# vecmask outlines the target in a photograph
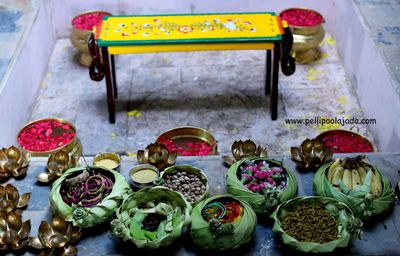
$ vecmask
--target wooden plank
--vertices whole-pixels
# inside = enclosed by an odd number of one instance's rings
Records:
[[[145,45],[180,44],[215,43],[256,42],[272,42],[281,40],[283,32],[280,18],[273,13],[266,13],[245,13],[211,14],[173,15],[148,15],[126,16],[112,16],[104,17],[102,23],[96,31],[99,47],[120,46]]]

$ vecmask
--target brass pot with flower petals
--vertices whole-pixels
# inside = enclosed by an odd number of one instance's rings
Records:
[[[73,226],[67,222],[62,218],[58,216],[54,216],[51,223],[45,222],[47,221],[42,221],[39,227],[38,233],[38,237],[29,237],[29,242],[32,247],[37,249],[42,250],[41,255],[59,255],[72,256],[77,255],[78,251],[76,247],[71,244],[76,242],[81,236],[81,228]]]
[[[295,57],[297,63],[310,63],[317,60],[321,57],[321,53],[318,48],[319,44],[323,41],[325,35],[325,31],[323,27],[324,19],[322,15],[316,11],[306,8],[291,8],[289,9],[283,10],[280,14],[281,19],[287,21],[289,28],[293,35],[293,39],[292,56]]]
[[[45,172],[41,173],[36,177],[40,182],[45,183],[50,183],[52,182],[63,175],[65,171],[76,166],[77,162],[76,158],[70,154],[62,150],[60,150],[50,155],[47,162],[47,166],[48,172]]]
[[[78,50],[79,54],[79,63],[85,67],[89,67],[92,61],[92,58],[89,53],[88,45],[88,41],[92,32],[93,27],[97,25],[97,23],[101,20],[103,16],[111,16],[112,14],[108,12],[94,10],[96,11],[90,11],[82,13],[73,18],[72,23],[72,32],[70,38],[72,45]]]
[[[23,222],[20,214],[16,212],[11,212],[7,213],[0,211],[0,251],[10,251],[8,250],[16,251],[20,250],[27,246],[29,243],[28,239],[31,228],[30,220]]]
[[[18,177],[25,175],[27,171],[31,155],[27,152],[21,149],[14,146],[8,148],[4,148],[0,150],[0,181],[10,178],[11,176]]]
[[[223,156],[223,160],[224,160],[226,164],[231,165],[235,162],[247,157],[253,156],[260,157],[267,157],[267,152],[266,148],[260,146],[255,144],[252,140],[248,140],[244,141],[240,140],[239,141],[235,141],[232,145],[231,150],[233,157],[225,156]]]
[[[137,155],[138,162],[142,164],[149,164],[155,166],[158,170],[162,170],[175,164],[175,163],[177,156],[177,152],[170,153],[165,145],[156,143],[155,143],[148,145],[145,150],[138,150]]]
[[[26,193],[20,196],[18,191],[13,185],[9,184],[3,186],[0,185],[0,213],[4,213],[7,214],[13,211],[21,209],[27,206],[28,203],[30,199],[31,193]]]
[[[298,167],[309,170],[310,169],[316,169],[332,159],[333,152],[328,148],[324,144],[322,140],[316,139],[307,139],[303,141],[300,147],[291,147],[291,154],[293,159],[296,163]]]

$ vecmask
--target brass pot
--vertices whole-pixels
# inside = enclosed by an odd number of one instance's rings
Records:
[[[202,128],[191,126],[181,126],[168,130],[162,134],[157,138],[156,143],[162,144],[165,140],[169,140],[173,141],[175,145],[181,146],[185,148],[187,143],[192,143],[205,142],[213,146],[212,151],[211,149],[210,155],[218,155],[217,142],[214,136],[208,131]],[[178,151],[178,156],[180,155]]]
[[[281,14],[288,11],[297,10],[306,10],[311,11],[315,13],[321,17],[321,23],[317,24],[313,26],[294,26],[290,25],[288,26],[291,31],[293,35],[293,40],[292,55],[298,63],[309,63],[316,60],[320,58],[320,51],[318,50],[318,46],[322,41],[324,37],[325,33],[322,23],[324,22],[323,16],[319,13],[313,10],[305,8],[292,8],[281,11]]]
[[[43,118],[45,119],[40,119],[32,121],[25,125],[19,132],[17,136],[17,142],[20,135],[20,134],[25,128],[33,124],[38,122],[55,120],[61,123],[68,124],[72,129],[75,133],[75,136],[70,142],[63,146],[47,151],[31,151],[27,149],[26,149],[20,145],[20,147],[27,151],[28,152],[33,156],[43,157],[47,157],[56,152],[60,150],[62,150],[67,153],[76,158],[76,162],[82,156],[83,152],[82,144],[76,134],[76,129],[74,125],[68,121],[63,119],[57,118]]]
[[[372,151],[371,152],[371,153],[376,152],[378,151],[375,145],[366,137],[360,134],[358,128],[356,128],[358,132],[352,131],[353,127],[349,130],[351,131],[347,130],[335,129],[326,131],[319,134],[315,139],[318,140],[324,140],[326,137],[338,134],[348,135],[356,138],[360,140],[369,145]],[[355,152],[346,152],[349,153],[357,153]],[[334,152],[335,154],[335,149],[332,149]]]
[[[82,66],[89,67],[92,61],[92,58],[89,53],[88,45],[88,41],[90,36],[92,32],[92,30],[86,30],[74,28],[72,25],[72,30],[70,38],[71,42],[75,48],[79,51],[79,62]],[[72,19],[72,24],[75,19],[84,15],[95,13],[103,13],[109,16],[113,15],[112,14],[108,12],[102,11],[89,11],[80,14],[76,16]]]

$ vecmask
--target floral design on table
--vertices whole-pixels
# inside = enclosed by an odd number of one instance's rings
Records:
[[[133,22],[128,24],[122,23],[118,25],[119,28],[115,29],[114,32],[119,33],[123,36],[128,36],[132,34],[134,35],[138,34],[144,36],[164,34],[165,35],[169,35],[175,31],[177,31],[180,33],[190,33],[196,31],[205,32],[209,32],[211,31],[217,33],[222,31],[226,32],[235,31],[252,32],[256,32],[257,28],[253,26],[251,22],[244,20],[240,18],[228,19],[206,19],[202,22],[192,22],[187,24],[183,24],[175,22],[170,22],[155,18],[152,23],[144,23],[142,24]]]
[[[138,40],[148,41],[157,40],[206,40],[206,42],[223,39],[244,39],[244,38],[272,40],[280,40],[283,32],[279,17],[272,13],[234,13],[230,14],[174,15],[169,15],[153,16],[149,15],[137,16],[113,16],[105,17],[100,25],[96,30],[97,37],[103,45],[108,42],[112,42]]]

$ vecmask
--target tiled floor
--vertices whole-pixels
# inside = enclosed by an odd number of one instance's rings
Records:
[[[306,138],[314,137],[323,130],[333,127],[290,125],[285,123],[285,118],[308,118],[316,116],[329,117],[354,117],[361,118],[363,115],[352,87],[348,79],[336,51],[335,42],[328,34],[322,46],[323,59],[311,65],[298,65],[294,76],[286,77],[280,74],[279,117],[278,121],[271,121],[269,111],[269,99],[264,95],[265,53],[261,51],[235,51],[147,54],[143,55],[117,56],[117,76],[120,95],[117,101],[117,123],[109,125],[104,81],[98,83],[90,80],[87,69],[79,66],[74,59],[75,51],[67,39],[58,40],[42,88],[32,115],[32,119],[47,117],[59,117],[67,119],[74,123],[78,130],[78,135],[83,144],[85,154],[92,155],[99,152],[112,151],[129,154],[155,141],[158,135],[168,129],[179,126],[190,125],[202,127],[211,131],[217,139],[220,153],[227,154],[234,140],[249,138],[267,147],[271,154],[289,154],[290,146],[298,145]],[[367,127],[360,126],[361,133],[368,135]]]
[[[77,126],[86,154],[95,154],[101,151],[118,151],[124,153],[134,153],[156,139],[159,134],[168,129],[183,125],[193,125],[202,127],[212,131],[219,143],[219,152],[228,153],[233,140],[250,138],[267,147],[272,154],[288,154],[290,146],[298,144],[307,137],[313,137],[325,129],[338,127],[305,126],[284,124],[285,118],[299,118],[319,116],[326,117],[355,117],[362,118],[363,114],[349,80],[337,54],[335,42],[328,34],[322,46],[323,57],[320,62],[310,65],[298,65],[296,73],[290,77],[281,76],[280,84],[279,119],[273,123],[270,119],[269,110],[269,99],[263,95],[265,53],[259,51],[176,53],[121,56],[117,59],[117,73],[120,92],[120,97],[117,101],[117,124],[108,124],[104,82],[96,83],[89,79],[87,69],[79,66],[74,59],[75,51],[67,39],[60,39],[55,49],[35,107],[31,119],[50,116],[66,118]],[[400,4],[400,0],[354,0],[364,18],[373,38],[393,75],[398,81],[399,57],[399,23],[397,17]],[[38,1],[34,0],[3,0],[0,4],[0,81],[12,62],[26,27],[32,22]],[[361,134],[371,137],[366,126],[359,126]]]

